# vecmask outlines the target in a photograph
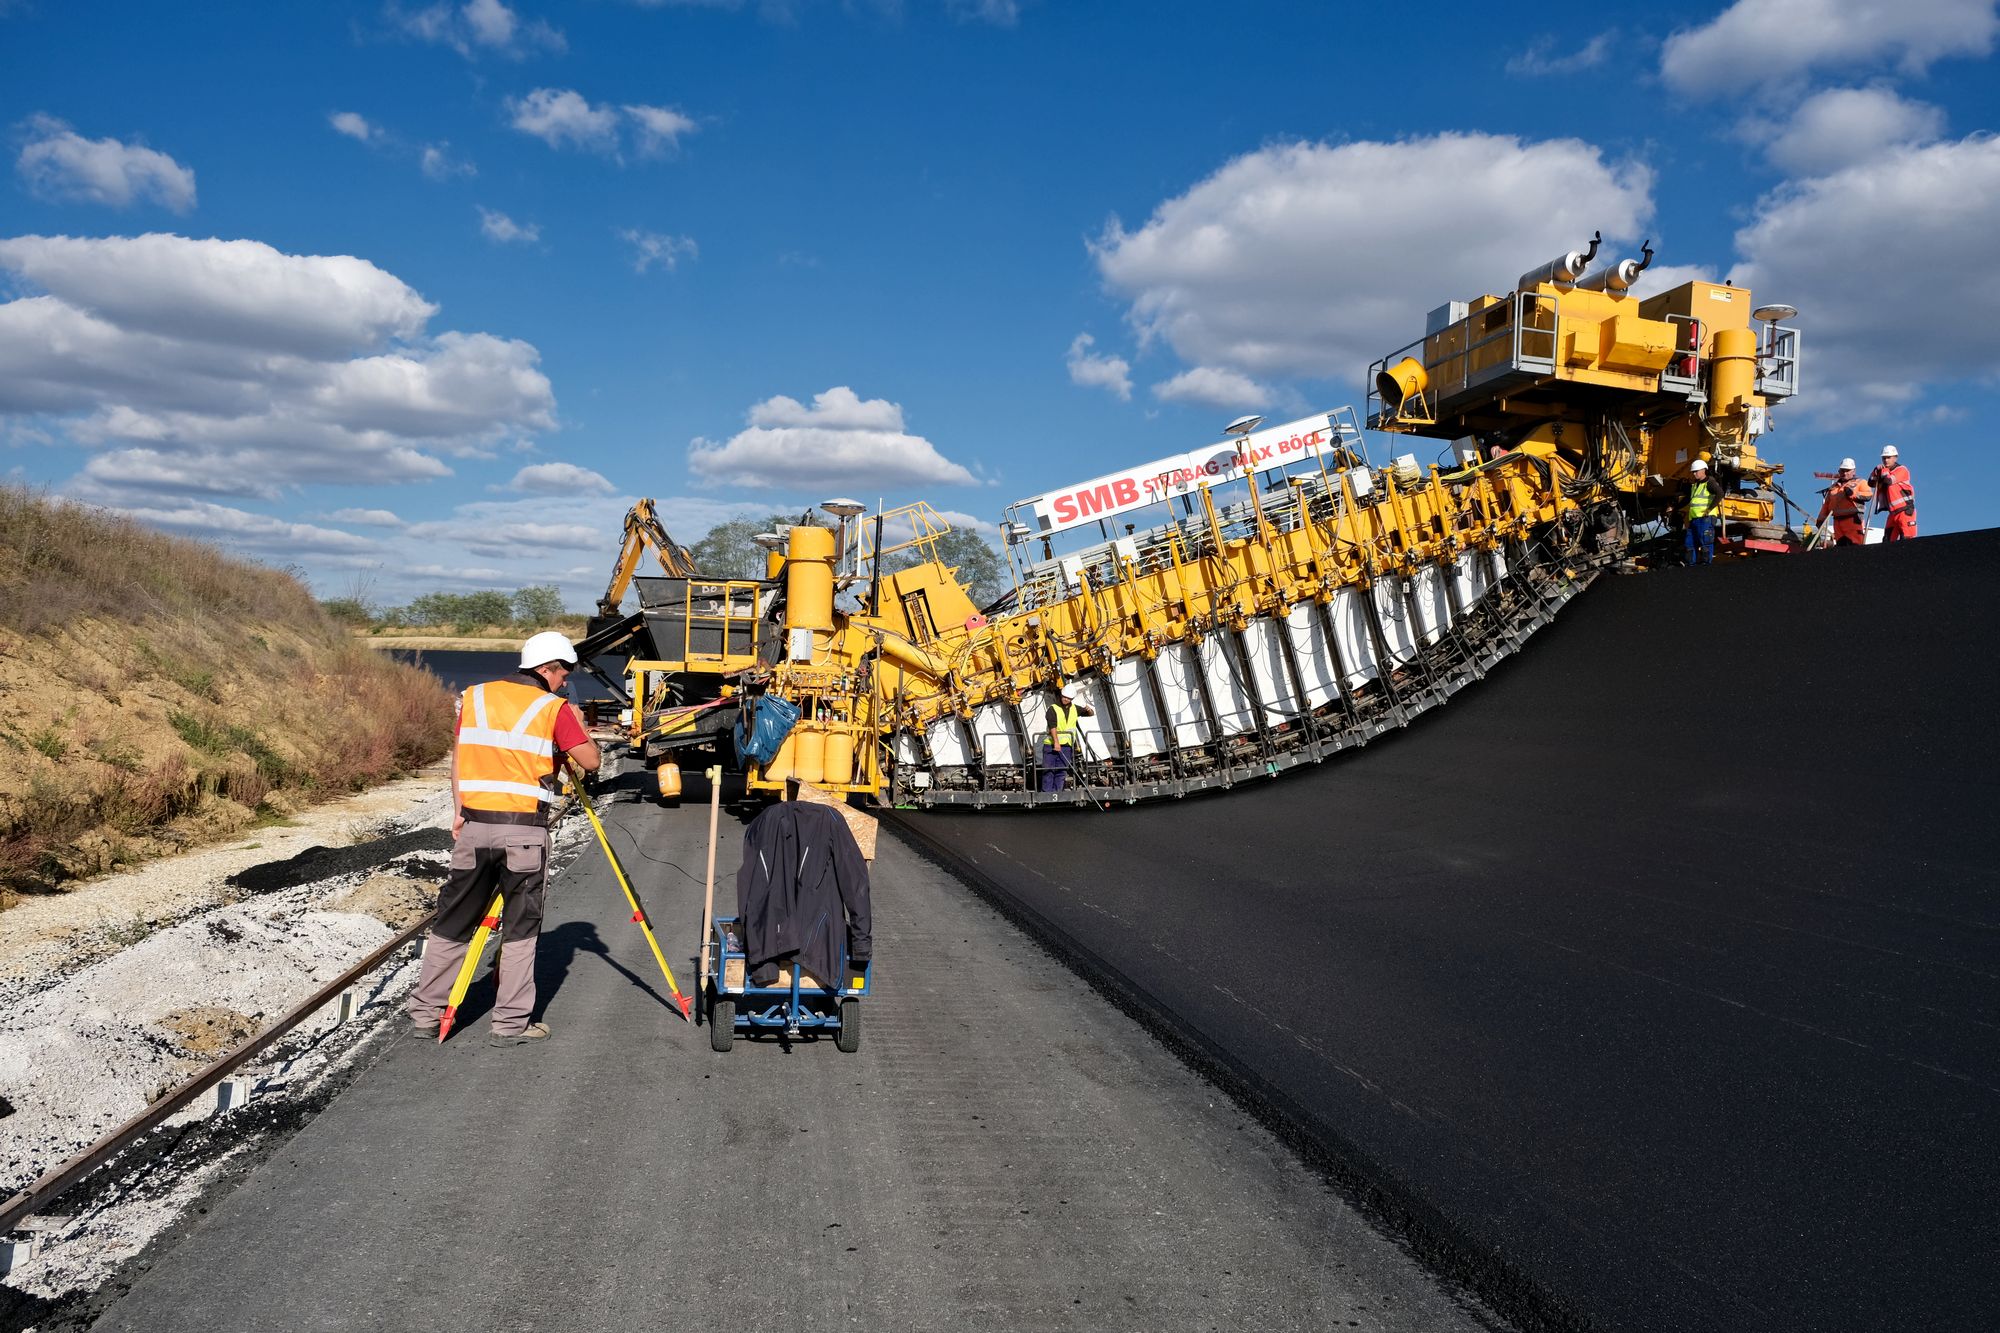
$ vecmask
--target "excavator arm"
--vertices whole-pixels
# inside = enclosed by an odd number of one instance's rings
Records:
[[[614,617],[619,615],[622,601],[645,551],[651,548],[665,573],[670,577],[691,578],[697,574],[691,552],[674,541],[658,520],[652,499],[642,497],[628,512],[624,521],[622,546],[606,591],[598,604],[599,616]]]

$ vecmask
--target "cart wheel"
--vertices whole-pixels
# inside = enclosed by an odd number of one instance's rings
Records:
[[[708,1010],[708,1024],[711,1049],[718,1053],[728,1053],[733,1042],[736,1005],[734,1001],[717,997],[711,994]]]
[[[861,1039],[861,1032],[859,1016],[860,1006],[857,999],[842,999],[838,1006],[840,1025],[835,1034],[836,1048],[843,1053],[853,1053],[859,1050]]]

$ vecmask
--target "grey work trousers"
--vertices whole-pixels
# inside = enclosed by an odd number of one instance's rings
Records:
[[[548,830],[531,826],[465,822],[453,849],[450,875],[440,892],[439,920],[429,934],[418,980],[406,1007],[412,1022],[425,1027],[440,1020],[472,936],[497,892],[504,896],[502,939],[490,1029],[497,1035],[516,1035],[527,1027],[536,1003],[535,958],[541,924],[549,846]]]

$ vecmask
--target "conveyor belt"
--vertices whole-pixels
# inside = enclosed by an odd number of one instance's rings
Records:
[[[1058,814],[922,813],[907,821],[1266,1109],[1308,1137],[1426,1249],[1526,1321],[1621,1329],[1987,1328],[2000,1305],[1994,1200],[2000,1184],[2000,903],[1990,857],[2000,727],[1989,691],[2000,635],[1992,613],[2000,531],[1602,582],[1516,660],[1406,735],[1277,784],[1165,806]]]

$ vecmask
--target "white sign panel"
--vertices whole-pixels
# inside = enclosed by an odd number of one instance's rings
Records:
[[[1020,501],[1014,508],[1032,509],[1038,534],[1049,535],[1192,492],[1197,486],[1224,484],[1251,470],[1262,472],[1306,459],[1339,440],[1324,413],[1244,436],[1240,449],[1233,440],[1102,476],[1080,484]]]

